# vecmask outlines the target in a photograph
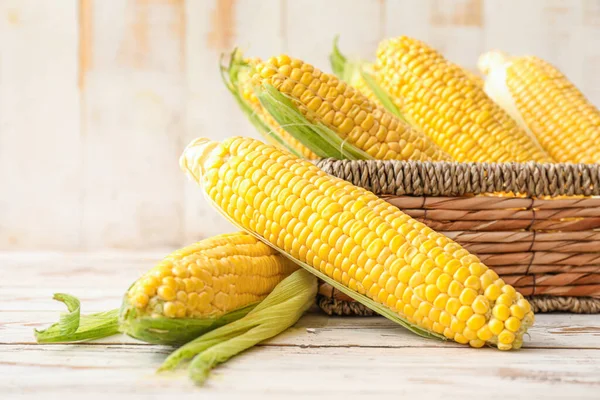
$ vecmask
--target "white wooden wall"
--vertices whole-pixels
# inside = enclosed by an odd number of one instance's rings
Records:
[[[248,53],[262,57],[287,52],[329,70],[327,58],[334,35],[341,34],[341,47],[349,54],[371,59],[380,38],[407,33],[429,42],[453,60],[474,70],[477,56],[486,49],[497,48],[516,53],[535,53],[558,65],[596,104],[600,104],[600,0],[155,0],[0,0],[0,249],[46,249],[79,250],[102,248],[147,248],[179,245],[232,229],[206,205],[197,188],[179,172],[177,158],[186,143],[198,135],[221,139],[230,135],[255,135],[220,81],[217,66],[220,54],[239,44]]]

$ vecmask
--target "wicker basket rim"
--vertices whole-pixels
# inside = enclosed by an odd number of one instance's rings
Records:
[[[552,163],[541,164],[533,162],[523,163],[466,163],[437,161],[431,162],[387,160],[352,160],[322,159],[314,163],[325,172],[344,179],[380,195],[453,196],[463,196],[504,192],[512,192],[532,197],[583,196],[600,196],[600,164],[574,164]]]

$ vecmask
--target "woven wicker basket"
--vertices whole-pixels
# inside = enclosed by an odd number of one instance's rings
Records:
[[[515,163],[503,164],[436,162],[357,161],[323,159],[316,164],[327,173],[369,190],[397,206],[406,213],[459,243],[482,259],[484,263],[495,270],[505,281],[529,298],[537,312],[562,311],[581,313],[600,313],[600,198],[591,196],[600,196],[600,165]],[[323,283],[320,288],[319,306],[330,314],[348,314],[370,315],[371,311]],[[518,193],[524,197],[505,197],[488,195],[501,192]]]

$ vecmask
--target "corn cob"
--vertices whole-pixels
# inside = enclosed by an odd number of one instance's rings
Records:
[[[370,192],[328,175],[312,164],[270,146],[248,138],[235,137],[220,143],[198,138],[188,146],[181,158],[182,169],[203,186],[205,192],[223,214],[236,224],[253,233],[332,285],[395,321],[423,335],[442,336],[475,347],[490,343],[503,350],[521,347],[524,334],[534,319],[529,302],[461,246],[408,216]]]
[[[511,57],[495,51],[484,54],[480,59],[480,67],[487,76],[485,88],[487,94],[506,110],[522,127],[533,133],[546,151],[558,162],[587,163],[600,163],[600,111],[570,82],[566,76],[548,62],[533,56]]]
[[[461,68],[449,62],[438,52],[417,40],[404,36],[382,42],[378,48],[377,61],[375,66],[377,82],[391,95],[402,99],[402,112],[457,161],[502,162],[519,161],[552,162],[551,156],[547,155],[536,140],[519,127],[517,123],[487,96],[483,90],[467,77]]]
[[[252,85],[259,91],[267,87],[271,87],[291,100],[294,106],[313,124],[322,124],[334,132],[345,142],[376,159],[426,160],[449,160],[449,156],[438,147],[424,134],[414,129],[368,99],[358,91],[331,75],[323,73],[312,66],[297,59],[293,59],[284,54],[270,59],[266,62],[258,64],[251,73]],[[273,112],[270,113],[281,122]]]
[[[104,337],[119,332],[150,343],[167,344],[185,343],[203,333],[243,317],[259,303],[285,278],[297,269],[296,265],[250,235],[243,233],[236,233],[217,236],[201,241],[176,251],[169,255],[134,283],[127,291],[120,311],[116,310],[84,317],[83,322],[79,322],[79,301],[71,296],[58,294],[57,299],[66,303],[70,311],[77,311],[72,322],[74,329],[66,330],[59,323],[44,331],[35,333],[40,343],[81,341]]]
[[[146,341],[156,342],[154,335],[144,322],[151,324],[156,320],[170,319],[191,321],[189,325],[194,325],[193,321],[215,321],[211,328],[222,325],[231,321],[227,316],[233,312],[236,320],[240,316],[236,311],[243,310],[247,312],[266,297],[278,283],[295,270],[297,266],[248,234],[236,233],[221,235],[201,241],[172,253],[133,284],[126,294],[121,313],[122,327],[123,332]],[[158,341],[162,343],[168,340],[179,342],[186,342],[169,330],[168,337],[161,337]],[[189,326],[182,332],[186,339],[197,337],[199,332]],[[206,331],[205,327],[201,324],[201,331]]]

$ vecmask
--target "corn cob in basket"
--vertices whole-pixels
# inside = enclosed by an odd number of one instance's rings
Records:
[[[521,347],[524,334],[534,322],[530,304],[511,286],[504,283],[497,275],[459,245],[409,217],[372,193],[339,179],[331,177],[309,162],[301,160],[290,154],[248,138],[235,137],[220,143],[198,138],[188,146],[181,159],[181,166],[203,189],[218,210],[231,221],[277,249],[325,281],[374,310],[422,336],[452,339],[477,348],[489,344],[505,350]]]
[[[306,148],[319,157],[351,159],[447,160],[451,158],[425,135],[368,99],[359,92],[334,76],[324,73],[308,64],[283,54],[263,62],[246,62],[249,80],[237,73],[239,62],[230,64],[226,72],[229,82],[238,82],[238,93],[234,93],[239,103],[253,105],[254,114],[262,117],[285,145],[277,147],[291,149],[294,155],[304,155]],[[236,84],[228,84],[232,93]],[[286,139],[291,135],[293,141]],[[258,129],[264,134],[265,129]],[[308,158],[315,158],[310,153]]]
[[[485,92],[508,112],[523,128],[534,134],[546,151],[558,162],[581,163],[600,163],[600,111],[556,68],[546,61],[534,56],[512,57],[497,51],[493,51],[481,55],[478,66],[487,76],[485,83]]]

